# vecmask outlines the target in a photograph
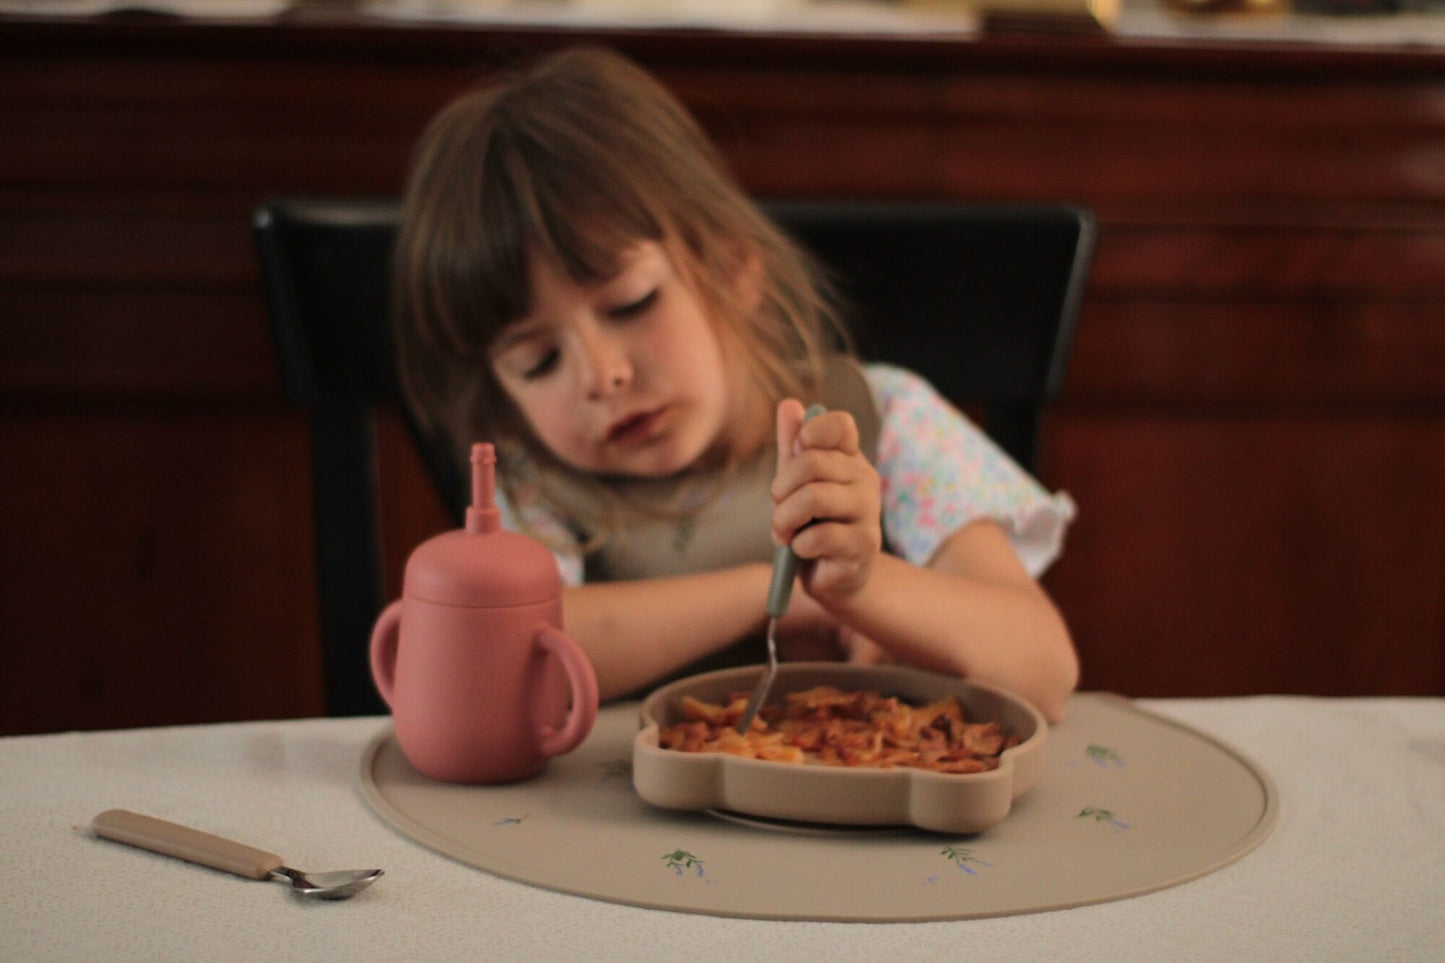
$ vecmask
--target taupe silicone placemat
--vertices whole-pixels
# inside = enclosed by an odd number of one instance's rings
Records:
[[[367,747],[361,766],[362,791],[374,810],[399,832],[432,849],[495,875],[592,898],[669,910],[755,918],[875,922],[949,920],[1032,912],[1118,899],[1185,882],[1226,865],[1250,851],[1268,835],[1278,814],[1278,797],[1270,778],[1244,755],[1211,738],[1110,695],[1082,694],[1073,697],[1068,717],[1051,731],[1044,774],[1001,824],[976,835],[946,836],[905,829],[860,829],[773,825],[719,814],[674,812],[651,807],[630,788],[630,759],[639,714],[635,703],[606,707],[585,743],[529,781],[503,786],[464,786],[434,781],[417,773],[402,756],[388,726]]]

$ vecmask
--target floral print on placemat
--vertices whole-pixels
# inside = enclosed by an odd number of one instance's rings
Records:
[[[625,779],[630,787],[632,774],[632,764],[630,760],[622,759],[616,759],[596,764],[601,774],[598,781],[603,784],[618,779]]]
[[[1084,750],[1086,757],[1092,761],[1101,768],[1123,768],[1125,764],[1122,756],[1117,751],[1110,747],[1091,743]]]
[[[512,826],[519,825],[527,819],[530,814],[524,814],[521,816],[507,816],[493,822],[492,826]]]
[[[974,855],[971,849],[949,846],[940,851],[941,855],[955,864],[957,868],[970,875],[977,875],[978,871],[977,867],[991,868],[993,864],[986,861]]]
[[[980,869],[991,868],[995,865],[974,854],[972,849],[959,846],[946,846],[937,853],[968,877],[978,876]],[[938,883],[942,878],[941,874],[935,873],[926,877],[923,882],[929,885]]]
[[[1071,768],[1079,766],[1083,760],[1091,762],[1099,769],[1125,769],[1125,760],[1123,755],[1113,747],[1097,743],[1090,743],[1082,750],[1082,759],[1073,758],[1063,761],[1063,766]]]
[[[1096,822],[1114,827],[1116,832],[1129,829],[1129,824],[1119,820],[1111,810],[1099,807],[1086,806],[1079,811],[1075,818],[1091,818]]]
[[[697,877],[703,877],[705,873],[703,861],[693,854],[685,850],[679,849],[666,854],[661,857],[665,862],[666,868],[671,869],[679,876],[683,876],[686,871],[690,871]]]

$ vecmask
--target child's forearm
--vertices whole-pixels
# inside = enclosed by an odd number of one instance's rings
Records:
[[[567,631],[588,654],[597,676],[601,698],[606,699],[628,693],[763,628],[769,570],[766,565],[754,564],[697,574],[645,580],[595,583],[567,589],[564,594],[564,621]]]
[[[1067,697],[1077,683],[1078,664],[1066,625],[1046,594],[1030,581],[991,581],[934,568],[918,568],[894,556],[879,555],[867,584],[850,597],[823,602],[833,615],[904,661],[925,668],[994,683],[1031,700],[1050,721],[1061,717]]]

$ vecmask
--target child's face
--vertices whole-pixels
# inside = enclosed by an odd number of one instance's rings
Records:
[[[662,477],[680,471],[737,439],[732,426],[739,424],[737,388],[743,380],[731,378],[723,347],[705,308],[659,244],[646,241],[624,253],[617,276],[594,286],[580,286],[555,265],[536,257],[530,264],[533,312],[503,331],[491,353],[494,372],[537,436],[561,461],[586,472],[639,477]]]

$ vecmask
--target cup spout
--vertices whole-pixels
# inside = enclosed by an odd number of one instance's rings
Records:
[[[495,504],[495,472],[496,456],[494,447],[491,443],[480,442],[473,445],[471,454],[472,476],[472,503],[466,514],[466,530],[473,534],[485,534],[497,531],[500,527],[500,513]]]

